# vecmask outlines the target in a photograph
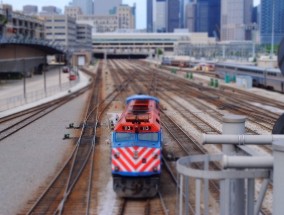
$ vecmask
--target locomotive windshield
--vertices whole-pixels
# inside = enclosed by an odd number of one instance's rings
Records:
[[[159,141],[159,134],[157,133],[141,133],[137,134],[133,133],[123,133],[117,132],[116,134],[116,138],[115,138],[117,142],[132,141],[138,140],[139,141],[148,141],[155,142]]]
[[[133,133],[116,133],[116,140],[117,142],[128,141],[134,141],[135,139],[135,134]]]
[[[159,137],[158,133],[139,133],[138,136],[138,140],[145,141],[158,141],[158,137]]]

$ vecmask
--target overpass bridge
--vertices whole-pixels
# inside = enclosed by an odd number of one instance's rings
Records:
[[[29,76],[33,73],[41,73],[44,68],[46,64],[47,55],[55,55],[59,57],[62,62],[66,62],[66,60],[70,55],[67,49],[54,43],[45,40],[37,39],[31,39],[11,37],[0,37],[0,78],[4,79],[9,78],[19,78],[23,76]]]
[[[93,47],[94,57],[105,58],[109,56],[115,57],[116,56],[126,56],[133,57],[138,56],[151,57],[155,57],[158,53],[158,49],[164,54],[170,53],[171,54],[175,53],[180,43],[197,44],[202,44],[215,43],[214,39],[208,37],[207,33],[163,33],[128,33],[122,32],[124,33],[97,33],[93,35]]]

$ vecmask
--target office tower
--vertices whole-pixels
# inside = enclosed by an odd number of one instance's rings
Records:
[[[38,12],[38,7],[35,5],[24,5],[23,8],[23,13],[26,15],[36,15]]]
[[[220,0],[195,0],[197,1],[192,1],[187,4],[186,7],[186,22],[185,27],[191,32],[207,32],[210,37],[212,37],[219,38],[220,32],[219,34],[220,28]]]
[[[76,46],[76,36],[77,38],[76,31],[76,22],[75,18],[65,15],[59,15],[45,14],[47,15],[43,16],[45,19],[45,38],[48,40],[56,42],[61,45],[65,47],[71,48],[75,48]]]
[[[167,24],[167,32],[174,32],[174,29],[179,28],[179,18],[180,4],[179,0],[168,0],[167,11],[167,17],[168,15]]]
[[[252,9],[252,0],[221,0],[221,40],[243,40],[250,39],[248,34],[246,34],[246,31],[248,31],[248,26],[251,25]]]
[[[185,0],[180,0],[180,4],[179,19],[180,22],[179,25],[180,28],[184,28],[185,26]]]
[[[119,5],[117,9],[118,25],[118,29],[135,29],[135,11],[136,5],[133,6],[135,7],[131,7],[127,5]]]
[[[77,6],[65,6],[64,14],[70,16],[74,18],[76,18],[81,15],[83,15],[81,8]]]
[[[190,2],[186,4],[185,15],[185,29],[186,27],[189,31],[190,32],[195,32],[195,21],[196,13],[195,15],[196,9],[196,3],[192,2]]]
[[[147,0],[147,10],[146,15],[147,13],[146,18],[146,24],[147,32],[153,32],[154,28],[153,30],[154,27],[153,26],[153,9],[154,3],[153,1],[155,0]]]
[[[260,25],[260,35],[261,43],[266,44],[279,44],[281,40],[284,36],[284,4],[283,0],[261,0]]]
[[[71,2],[71,6],[73,6],[80,7],[81,9],[83,14],[86,15],[92,15],[94,11],[93,12],[94,5],[92,0],[74,0]]]
[[[198,0],[196,3],[195,23],[195,32],[208,32],[209,26],[209,13],[210,13],[209,9],[209,5],[208,1],[211,1],[209,0]]]
[[[109,14],[113,13],[114,8],[116,8],[120,5],[122,4],[122,0],[94,0],[94,15],[111,15]]]
[[[154,31],[157,32],[166,32],[166,12],[167,4],[166,0],[155,0],[155,4],[154,23]]]
[[[209,0],[208,2],[209,7],[208,24],[208,36],[211,37],[215,36],[214,37],[219,39],[220,37],[220,32],[221,14],[221,0]]]
[[[55,6],[43,6],[41,10],[41,14],[60,14],[61,12],[61,10]]]

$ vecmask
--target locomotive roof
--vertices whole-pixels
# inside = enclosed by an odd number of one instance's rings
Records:
[[[133,100],[153,100],[157,102],[158,103],[159,103],[159,99],[155,97],[147,95],[135,95],[128,97],[126,100],[126,104],[130,104],[128,103],[131,102]]]

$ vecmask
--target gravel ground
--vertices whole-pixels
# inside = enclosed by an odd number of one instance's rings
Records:
[[[81,119],[87,98],[87,92],[77,98],[52,112],[8,138],[4,140],[0,143],[0,160],[1,164],[0,169],[0,215],[7,215],[20,213],[29,202],[37,199],[42,190],[48,185],[54,176],[66,161],[73,149],[75,140],[63,140],[64,133],[69,133],[74,137],[78,136],[77,131],[69,130],[65,128],[71,123],[79,124]],[[75,86],[74,90],[85,85],[86,79],[84,76],[81,83]]]
[[[73,131],[68,131],[64,128],[71,122],[79,123],[81,114],[88,95],[86,93],[77,98],[32,124],[23,129],[19,132],[6,139],[0,143],[0,175],[1,173],[0,181],[0,214],[5,215],[14,214],[18,213],[25,207],[28,200],[33,199],[40,186],[46,185],[50,182],[47,179],[53,176],[64,162],[71,151],[74,145],[72,140],[63,140],[63,134],[72,132]]]

